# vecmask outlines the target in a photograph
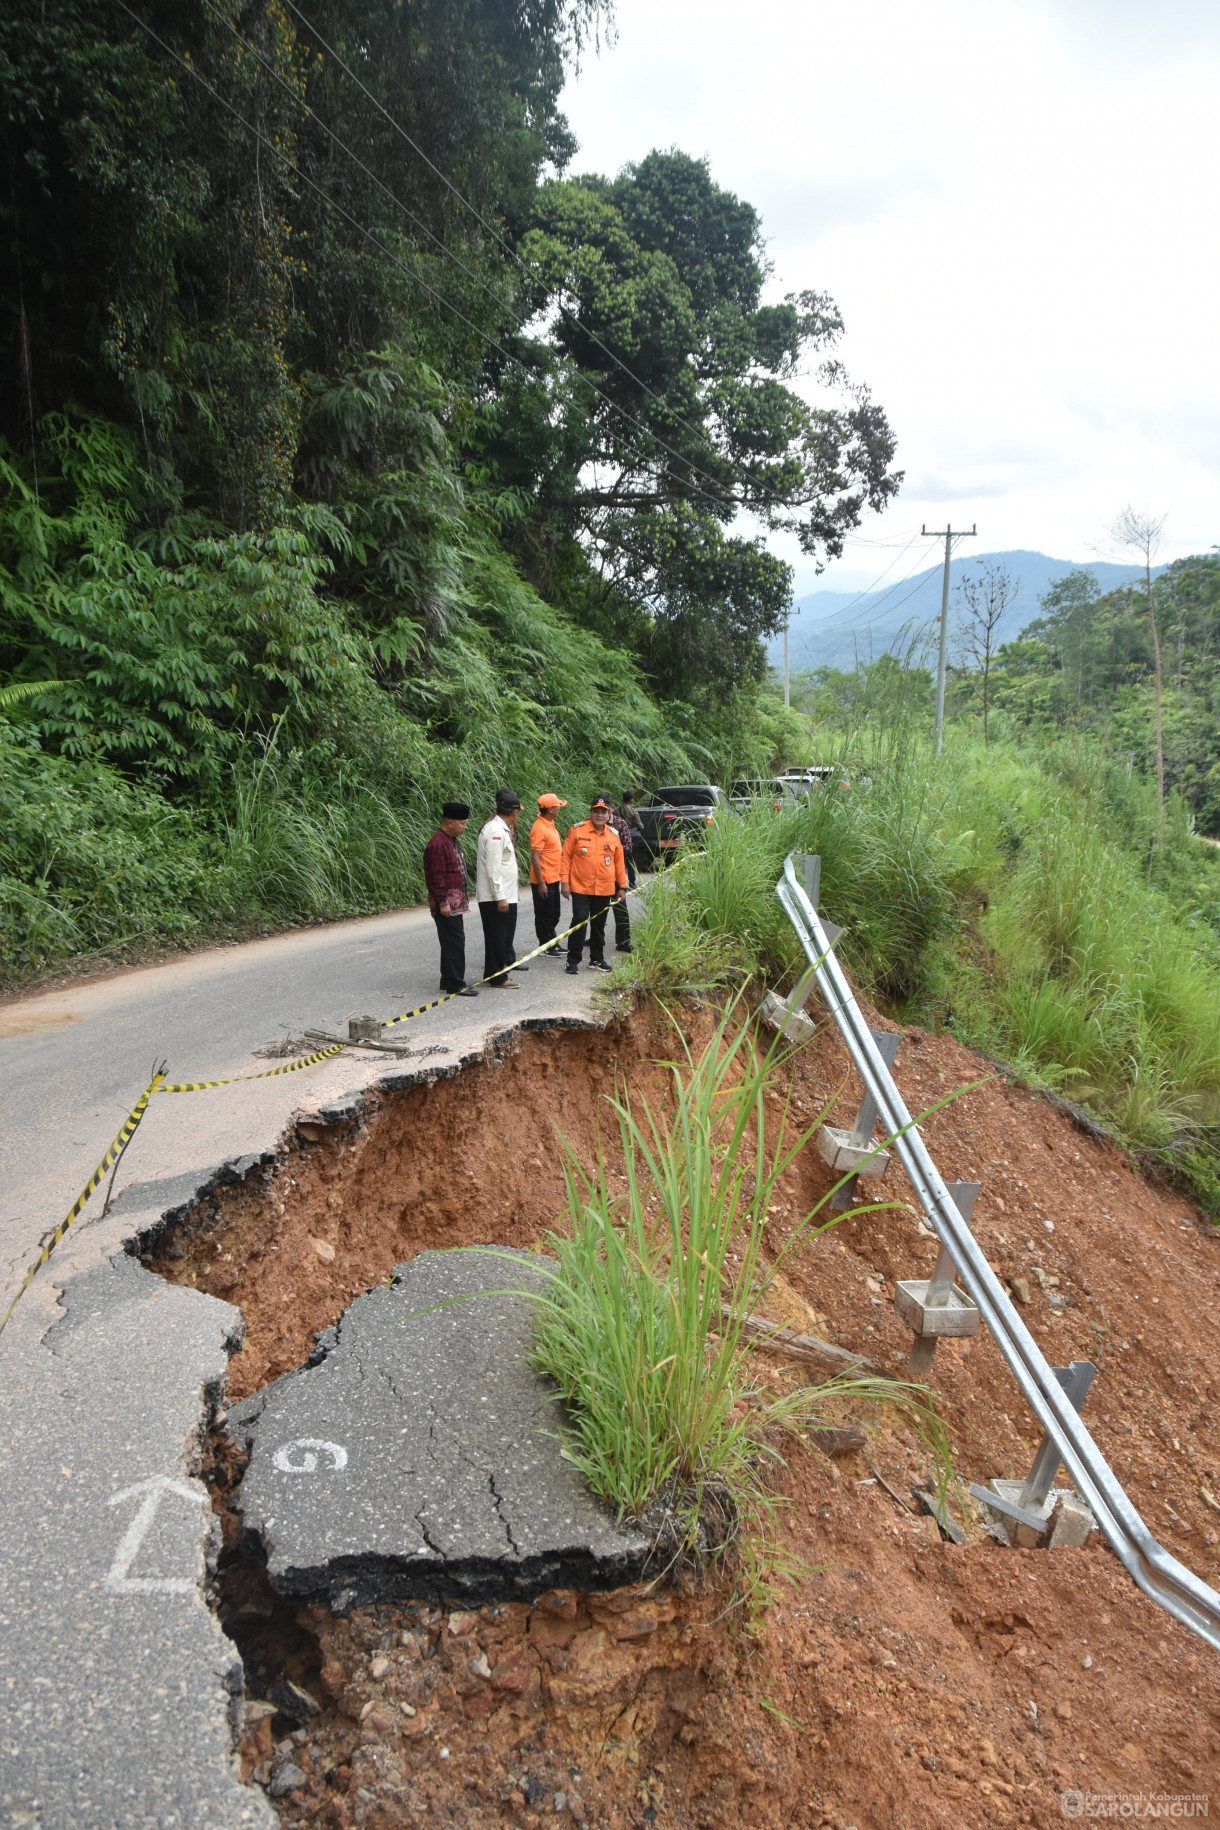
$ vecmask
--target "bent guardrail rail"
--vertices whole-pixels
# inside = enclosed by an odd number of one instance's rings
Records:
[[[878,1048],[833,949],[833,940],[797,877],[794,854],[788,857],[777,893],[810,963],[789,1001],[795,1011],[816,981],[868,1092],[876,1102],[887,1145],[896,1152],[939,1239],[951,1252],[963,1285],[977,1305],[1040,1425],[1049,1433],[1078,1490],[1119,1559],[1138,1586],[1175,1618],[1220,1650],[1220,1595],[1164,1549],[1147,1527],[1077,1413],[1051,1367],[1021,1319],[938,1172]]]

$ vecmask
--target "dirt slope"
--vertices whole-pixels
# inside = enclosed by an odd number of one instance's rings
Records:
[[[979,1536],[954,1549],[884,1489],[904,1497],[925,1465],[916,1441],[889,1417],[869,1417],[866,1449],[833,1461],[809,1444],[787,1447],[785,1536],[816,1573],[782,1594],[753,1635],[716,1618],[724,1596],[623,1596],[621,1613],[661,1609],[648,1628],[620,1636],[605,1598],[554,1597],[550,1606],[449,1619],[439,1614],[301,1620],[314,1654],[299,1669],[330,1702],[296,1748],[305,1784],[282,1801],[288,1822],[402,1824],[431,1809],[457,1822],[535,1822],[574,1795],[589,1824],[907,1825],[1059,1822],[1061,1792],[1210,1794],[1220,1771],[1220,1658],[1142,1597],[1104,1545],[1054,1553],[1008,1551]],[[974,1227],[998,1272],[1029,1292],[1025,1314],[1053,1364],[1089,1357],[1099,1366],[1085,1418],[1155,1534],[1214,1585],[1220,1584],[1219,1251],[1180,1197],[1149,1186],[1114,1148],[1081,1134],[1067,1115],[1009,1085],[951,1039],[906,1031],[894,1072],[913,1112],[986,1078],[926,1120],[924,1135],[944,1177],[982,1182]],[[251,1338],[234,1366],[234,1392],[251,1390],[295,1363],[359,1289],[422,1246],[492,1240],[529,1244],[561,1206],[554,1120],[587,1162],[596,1148],[600,1100],[618,1076],[633,1088],[656,1082],[655,1057],[667,1049],[662,1019],[644,1012],[607,1034],[530,1035],[511,1059],[387,1102],[344,1136],[296,1143],[266,1188],[225,1191],[161,1250],[159,1269],[243,1302]],[[843,1223],[794,1255],[777,1315],[811,1325],[900,1373],[911,1339],[892,1311],[892,1279],[924,1274],[934,1256],[900,1171],[892,1168],[883,1195],[899,1205]],[[989,1335],[939,1348],[931,1377],[964,1482],[1025,1473],[1038,1434]],[[830,1101],[848,1119],[859,1096],[836,1033],[826,1031],[800,1055],[790,1091],[807,1120]],[[772,1219],[777,1248],[830,1181],[812,1148],[805,1150]],[[686,1021],[696,1045],[711,1019],[693,1012]],[[270,1728],[250,1756],[267,1757]]]

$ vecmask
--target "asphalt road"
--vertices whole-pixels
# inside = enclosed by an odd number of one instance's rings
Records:
[[[412,910],[184,956],[168,964],[109,975],[95,981],[0,1004],[0,1106],[6,1118],[0,1150],[0,1288],[6,1305],[35,1240],[64,1215],[160,1060],[167,1060],[171,1080],[197,1080],[252,1073],[277,1065],[251,1051],[311,1028],[346,1037],[348,1016],[368,1014],[390,1017],[439,995],[436,933],[426,910]],[[349,1055],[290,1076],[156,1101],[124,1157],[117,1187],[148,1181],[260,1148],[297,1107],[315,1104],[376,1079],[382,1067],[374,1057]],[[409,1045],[444,1044],[455,1054],[490,1025],[559,1011],[586,1010],[595,975],[585,969],[574,983],[557,958],[534,961],[517,991],[484,991],[477,1000],[456,999],[398,1028],[393,1037]],[[478,913],[467,915],[468,973],[482,970]],[[518,952],[535,945],[527,905],[523,903]]]
[[[593,1021],[594,972],[570,978],[554,958],[535,962],[518,989],[455,1000],[400,1027],[395,1039],[444,1051],[405,1061],[349,1053],[296,1074],[154,1100],[122,1163],[113,1208],[103,1219],[101,1190],[21,1301],[0,1341],[0,1641],[4,1649],[0,1712],[0,1823],[54,1830],[196,1830],[200,1826],[271,1826],[278,1822],[260,1791],[238,1784],[231,1750],[242,1681],[234,1650],[206,1605],[202,1589],[215,1532],[205,1489],[194,1476],[200,1435],[222,1391],[229,1354],[243,1324],[234,1307],[153,1276],[122,1245],[224,1173],[239,1174],[274,1147],[294,1112],[343,1103],[370,1085],[481,1059],[493,1029]],[[0,1004],[0,1096],[6,1116],[0,1162],[0,1313],[46,1232],[61,1219],[162,1058],[175,1080],[213,1079],[275,1066],[251,1051],[309,1027],[345,1036],[349,1015],[391,1016],[438,995],[436,934],[424,909],[223,948]],[[466,918],[471,968],[482,961],[477,915]],[[526,903],[517,948],[533,944]]]

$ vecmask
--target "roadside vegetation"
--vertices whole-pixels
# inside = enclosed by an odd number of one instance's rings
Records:
[[[69,0],[0,15],[0,146],[12,181],[0,286],[0,971],[10,983],[97,952],[370,911],[420,896],[420,848],[447,797],[484,809],[506,779],[527,799],[546,787],[569,799],[803,759],[810,729],[766,684],[765,649],[791,604],[792,568],[734,526],[743,510],[823,555],[898,489],[886,416],[833,356],[843,325],[831,298],[810,289],[773,299],[760,215],[681,150],[655,151],[613,176],[581,171],[558,100],[568,69],[611,23],[605,0],[505,8],[496,0],[316,0],[307,23],[290,8],[161,9],[147,32],[134,12]],[[811,365],[827,386],[816,410],[790,382]]]
[[[846,930],[838,951],[858,983],[892,1015],[933,1028],[944,1027],[1012,1066],[1026,1081],[1088,1108],[1123,1141],[1187,1184],[1214,1218],[1220,1207],[1220,851],[1196,837],[1181,797],[1169,797],[1164,852],[1149,882],[1147,834],[1156,823],[1155,784],[1107,759],[1096,742],[1077,735],[1040,749],[1008,738],[988,744],[953,728],[939,761],[918,721],[903,715],[891,724],[824,725],[823,756],[836,755],[849,782],[816,792],[808,806],[756,811],[708,829],[705,848],[688,851],[654,882],[632,955],[611,979],[666,997],[687,988],[735,985],[760,970],[784,988],[800,968],[794,939],[773,892],[789,850],[822,856],[821,905]]]
[[[738,1572],[742,1597],[755,1600],[785,1568],[775,1529],[777,1503],[767,1470],[780,1460],[780,1432],[840,1420],[845,1407],[884,1403],[897,1408],[927,1444],[943,1495],[950,1477],[947,1439],[925,1387],[850,1372],[781,1392],[760,1379],[746,1349],[744,1324],[792,1253],[842,1217],[819,1203],[772,1259],[764,1252],[768,1209],[784,1171],[823,1120],[792,1128],[785,1113],[769,1127],[765,1096],[779,1080],[777,1060],[759,1054],[743,1002],[730,999],[714,1035],[697,1059],[690,1055],[677,1025],[667,1096],[611,1100],[625,1173],[625,1189],[613,1183],[603,1159],[588,1169],[566,1151],[567,1224],[545,1241],[557,1264],[537,1302],[536,1366],[555,1380],[566,1402],[570,1429],[567,1452],[595,1491],[654,1536],[659,1566],[681,1561],[704,1567],[726,1557]]]

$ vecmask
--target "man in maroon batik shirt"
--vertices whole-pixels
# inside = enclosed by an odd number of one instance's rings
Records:
[[[478,996],[477,989],[466,984],[464,918],[468,903],[466,863],[458,841],[466,828],[470,810],[468,804],[453,801],[443,803],[441,824],[424,849],[424,869],[430,910],[437,929],[441,955],[440,991],[470,997]]]

